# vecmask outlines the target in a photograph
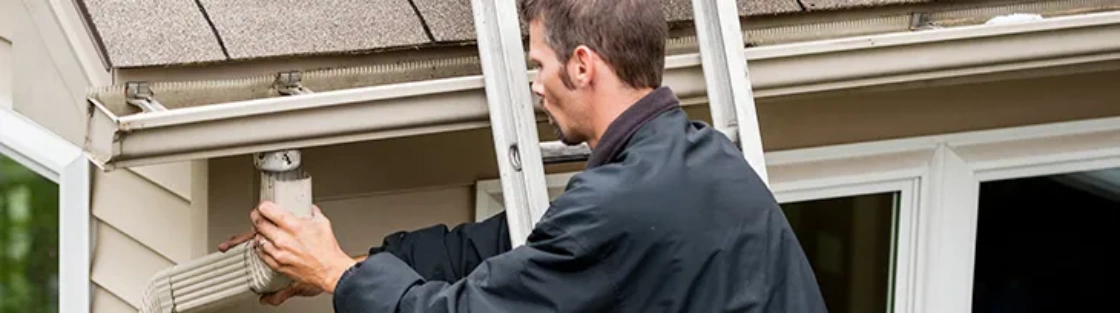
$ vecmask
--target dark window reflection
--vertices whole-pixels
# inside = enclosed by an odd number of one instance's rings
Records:
[[[820,285],[829,313],[845,313],[888,312],[890,292],[892,253],[892,231],[896,206],[896,193],[878,194],[782,204],[782,208],[808,257]]]
[[[1111,255],[1120,238],[1116,230],[1120,222],[1120,169],[981,183],[973,297],[973,312],[1086,312],[1113,311],[1120,273],[1117,258]]]

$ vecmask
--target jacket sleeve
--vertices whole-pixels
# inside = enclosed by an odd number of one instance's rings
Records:
[[[603,233],[611,228],[595,217],[589,207],[559,210],[554,206],[536,226],[525,245],[485,260],[472,272],[463,279],[453,283],[426,280],[401,260],[388,254],[376,254],[348,270],[340,279],[336,286],[333,301],[337,313],[382,312],[588,312],[609,311],[615,295],[613,276],[602,261],[611,250],[610,235]]]
[[[386,237],[380,247],[371,248],[368,254],[372,257],[381,252],[387,252],[398,258],[415,271],[425,280],[453,282],[461,279],[471,272],[485,259],[509,251],[511,247],[505,213],[503,212],[481,222],[460,224],[449,231],[443,224],[409,232],[397,232]]]

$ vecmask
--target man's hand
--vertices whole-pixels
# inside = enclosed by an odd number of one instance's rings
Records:
[[[311,218],[300,218],[270,202],[264,202],[249,215],[258,234],[258,251],[261,258],[272,268],[299,282],[307,284],[332,294],[341,275],[357,262],[342,251],[333,233],[330,222],[317,206],[313,207],[313,214]]]
[[[303,282],[297,282],[286,288],[273,293],[262,295],[259,300],[260,304],[265,304],[273,306],[278,306],[290,298],[299,296],[302,297],[313,297],[322,294],[323,290],[311,284]]]
[[[221,252],[225,252],[234,247],[240,244],[250,240],[254,238],[257,234],[254,228],[244,233],[232,236],[225,241],[219,244],[218,249]]]

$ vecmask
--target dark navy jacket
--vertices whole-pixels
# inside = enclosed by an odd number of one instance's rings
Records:
[[[661,87],[635,104],[612,123],[589,160],[586,170],[574,176],[533,230],[526,245],[511,250],[503,214],[480,223],[460,225],[450,232],[442,226],[388,236],[383,246],[372,249],[370,257],[347,271],[338,283],[333,299],[336,312],[787,312],[808,313],[825,312],[823,300],[810,265],[775,199],[730,140],[707,125],[689,121],[671,90]]]

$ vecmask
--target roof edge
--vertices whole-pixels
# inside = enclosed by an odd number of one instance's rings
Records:
[[[101,166],[116,167],[235,155],[270,150],[296,148],[482,127],[488,124],[488,112],[482,76],[461,77],[323,92],[307,95],[259,99],[119,117],[91,98],[91,129],[87,136],[87,148]],[[897,34],[880,35],[746,49],[756,98],[766,98],[951,78],[963,78],[997,73],[1039,70],[1090,63],[1120,60],[1120,12],[1090,14],[1003,25],[984,25]],[[675,90],[683,100],[702,98],[706,95],[699,54],[673,55],[666,60],[665,85]],[[1059,38],[1063,44],[1053,45]]]

